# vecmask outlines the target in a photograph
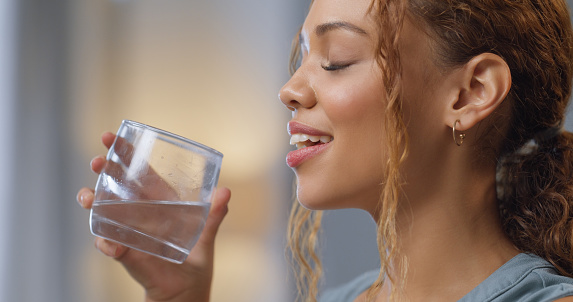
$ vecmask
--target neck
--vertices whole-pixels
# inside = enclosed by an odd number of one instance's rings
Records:
[[[423,188],[404,188],[408,195],[401,201],[397,216],[397,227],[399,246],[399,252],[392,267],[399,268],[398,259],[406,259],[407,267],[402,292],[407,301],[457,301],[518,253],[510,241],[505,235],[501,227],[495,189],[495,179],[483,175],[496,175],[492,171],[482,174],[476,173],[475,169],[456,173],[449,169],[445,169],[451,171],[443,178],[431,178],[448,185],[430,184]],[[400,272],[395,269],[389,272],[395,276],[400,276]]]
[[[445,203],[436,209],[424,209],[404,215],[410,217],[401,220],[408,223],[399,223],[400,256],[407,258],[409,268],[406,274],[405,288],[411,301],[428,301],[430,297],[439,297],[441,301],[446,301],[445,296],[451,297],[451,301],[456,301],[461,298],[489,276],[498,268],[517,254],[516,250],[503,232],[500,223],[495,197],[488,203],[476,203],[468,201],[466,196],[466,200],[456,205]]]

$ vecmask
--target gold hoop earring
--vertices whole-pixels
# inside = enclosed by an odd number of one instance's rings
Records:
[[[458,135],[456,135],[456,124],[460,123],[460,121],[459,119],[455,121],[452,128],[453,130],[453,139],[455,143],[457,146],[461,146],[462,145],[466,135],[462,132]]]

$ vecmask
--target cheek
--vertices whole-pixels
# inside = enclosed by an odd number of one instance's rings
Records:
[[[368,77],[361,77],[354,81],[342,83],[334,83],[329,90],[323,91],[321,99],[328,100],[321,103],[327,116],[336,132],[354,131],[357,135],[367,133],[373,134],[380,131],[383,124],[384,102],[383,103],[384,93],[382,85]]]
[[[380,185],[383,181],[383,160],[385,149],[383,143],[383,130],[384,108],[381,89],[375,84],[365,80],[357,83],[335,86],[321,95],[321,106],[333,130],[334,138],[332,148],[326,156],[316,161],[311,165],[302,166],[297,173],[299,184],[297,192],[301,203],[309,209],[355,208],[370,209],[377,204],[380,194]]]

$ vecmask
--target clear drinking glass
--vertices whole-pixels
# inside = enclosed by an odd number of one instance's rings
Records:
[[[108,152],[106,165],[99,176],[95,191],[95,198],[90,217],[90,227],[93,234],[176,263],[182,263],[197,240],[205,224],[214,192],[218,181],[223,155],[218,151],[177,135],[136,122],[124,120],[119,128],[116,139]]]

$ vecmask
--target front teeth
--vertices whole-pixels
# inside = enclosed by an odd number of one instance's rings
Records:
[[[316,142],[327,143],[333,140],[334,139],[330,136],[315,136],[303,134],[293,134],[291,137],[290,141],[290,145],[297,145],[297,148],[301,148],[306,146],[303,142],[310,141],[316,143]]]

